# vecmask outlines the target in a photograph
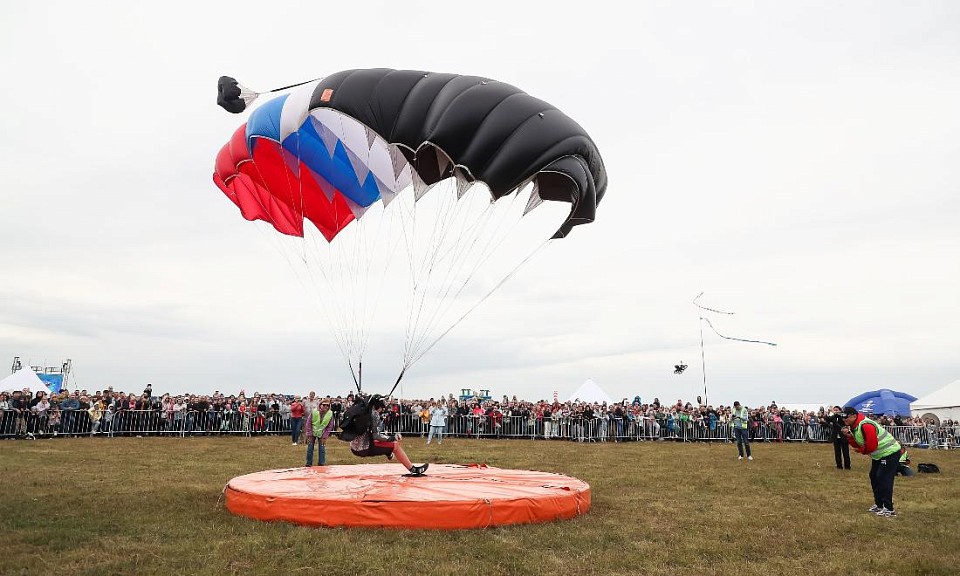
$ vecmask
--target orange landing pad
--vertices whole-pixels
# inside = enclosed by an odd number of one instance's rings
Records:
[[[534,523],[571,518],[589,511],[591,500],[589,484],[565,475],[534,471],[502,469],[478,465],[431,464],[426,476],[409,478],[403,465],[393,463],[379,464],[311,467],[263,471],[233,478],[225,489],[227,508],[235,514],[268,521],[284,521],[313,526],[344,527],[377,527],[427,529],[463,529],[513,524]]]

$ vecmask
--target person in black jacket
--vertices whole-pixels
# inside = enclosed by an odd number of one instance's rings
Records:
[[[839,406],[834,406],[829,414],[824,417],[823,421],[825,425],[829,426],[829,438],[833,442],[836,465],[837,469],[851,469],[851,462],[849,450],[849,444],[841,432],[844,425],[842,410]]]

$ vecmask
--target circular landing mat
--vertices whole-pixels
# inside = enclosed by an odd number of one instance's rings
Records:
[[[419,477],[405,476],[406,470],[400,463],[383,464],[323,466],[263,471],[233,478],[225,488],[227,508],[235,514],[267,521],[284,521],[313,526],[344,527],[379,527],[425,529],[464,529],[513,524],[534,523],[573,518],[590,510],[590,485],[578,479],[558,474],[534,471],[502,469],[478,465],[431,464],[426,475]]]

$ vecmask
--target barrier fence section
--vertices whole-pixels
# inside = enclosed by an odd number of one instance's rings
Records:
[[[37,438],[63,436],[180,436],[232,435],[243,436],[266,435],[292,435],[292,424],[288,415],[275,412],[126,410],[102,412],[99,419],[85,410],[68,410],[38,413],[28,411],[0,410],[0,438]],[[442,430],[444,436],[479,438],[518,438],[588,442],[676,441],[683,442],[731,442],[734,434],[730,423],[652,418],[611,418],[492,416],[480,414],[449,416]],[[752,442],[830,442],[829,428],[818,423],[808,424],[802,422],[774,423],[751,421],[748,430]],[[907,448],[957,448],[960,437],[960,426],[887,426],[887,430]],[[409,436],[428,436],[430,423],[413,414],[388,414],[381,421],[382,430]],[[338,428],[342,414],[336,413],[333,427]],[[302,422],[302,431],[309,424],[306,416]]]

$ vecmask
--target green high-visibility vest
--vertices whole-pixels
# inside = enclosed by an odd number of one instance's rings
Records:
[[[321,420],[318,409],[312,413],[311,420],[311,424],[313,428],[313,433],[315,437],[320,437],[332,418],[332,411],[328,409]]]
[[[734,419],[734,426],[737,428],[744,429],[748,427],[748,423],[749,415],[747,409],[741,405],[741,408],[734,410],[734,416],[739,417],[739,420]]]
[[[873,459],[878,460],[901,450],[901,446],[893,436],[880,425],[871,419],[864,417],[864,419],[859,423],[854,431],[854,437],[858,445],[864,446],[864,438],[862,428],[864,424],[871,424],[877,429],[878,443],[877,448],[868,455]]]

